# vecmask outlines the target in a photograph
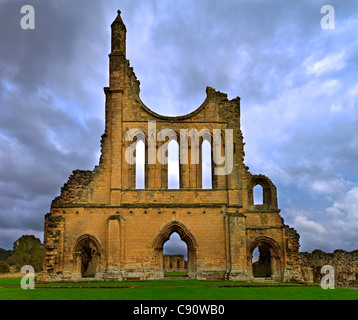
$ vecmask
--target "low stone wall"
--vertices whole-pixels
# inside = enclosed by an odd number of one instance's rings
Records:
[[[301,270],[305,281],[308,282],[320,284],[322,278],[325,274],[321,274],[321,268],[325,265],[329,265],[334,268],[335,276],[335,287],[354,288],[358,288],[358,250],[350,252],[342,250],[336,250],[332,253],[326,253],[320,250],[314,250],[312,253],[300,252],[298,256],[301,262]]]
[[[187,260],[186,262],[183,255],[164,255],[163,258],[163,268],[164,272],[183,271],[187,271]]]

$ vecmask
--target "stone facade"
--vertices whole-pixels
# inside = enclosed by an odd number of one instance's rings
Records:
[[[50,213],[45,216],[45,247],[44,270],[39,277],[39,281],[78,281],[88,277],[95,280],[107,280],[116,281],[162,279],[164,274],[163,246],[173,232],[178,233],[187,246],[188,255],[187,268],[189,277],[202,280],[217,279],[228,279],[234,281],[254,281],[252,258],[253,252],[257,247],[265,254],[265,271],[275,281],[302,281],[303,277],[299,263],[299,236],[295,230],[285,225],[278,208],[276,187],[268,177],[250,173],[244,162],[244,144],[240,124],[240,98],[229,100],[225,94],[207,86],[205,100],[199,108],[187,115],[172,117],[157,114],[145,106],[139,96],[140,84],[126,56],[126,28],[119,14],[111,26],[112,34],[112,44],[109,59],[109,87],[104,88],[105,98],[105,130],[101,142],[101,154],[99,165],[92,171],[75,170],[62,189],[60,195],[53,200]],[[168,164],[148,161],[150,153],[158,154],[173,139],[183,142],[183,131],[192,129],[201,133],[197,141],[192,137],[186,140],[189,151],[197,142],[200,152],[203,141],[210,141],[212,150],[212,189],[202,189],[202,160],[199,152],[199,164],[192,161],[181,163],[179,169],[180,189],[168,189]],[[136,165],[129,161],[127,152],[139,139],[145,143],[145,189],[136,189]],[[232,169],[230,173],[217,175],[215,170],[226,166],[230,160],[226,154],[230,145],[226,132],[232,132]],[[255,204],[253,188],[258,185],[262,187],[262,204]],[[215,142],[225,163],[213,162]],[[176,136],[159,136],[163,129],[172,129]],[[214,141],[212,133],[220,131],[221,139]],[[138,132],[129,140],[127,132]],[[194,157],[190,152],[184,156],[180,151],[180,156]],[[129,157],[135,157],[134,151]]]
[[[320,250],[316,250],[311,253],[303,252],[299,254],[300,263],[305,282],[314,283],[320,283],[323,276],[325,275],[321,273],[321,267],[328,265],[334,267],[334,285],[338,287],[353,288],[358,288],[358,250],[350,252],[342,250],[336,250],[332,253],[326,253]]]

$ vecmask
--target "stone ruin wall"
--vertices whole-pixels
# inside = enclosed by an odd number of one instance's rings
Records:
[[[173,272],[178,271],[183,272],[188,271],[187,262],[184,257],[184,255],[163,255],[163,266],[164,272]]]
[[[290,252],[291,261],[289,261],[288,266],[294,276],[292,279],[303,280],[308,283],[320,284],[322,278],[325,274],[321,274],[321,268],[325,265],[329,265],[333,267],[335,272],[335,286],[346,288],[358,288],[358,250],[350,252],[342,250],[336,250],[332,253],[327,253],[320,250],[315,250],[311,253],[303,252],[298,252],[299,244],[299,234],[292,228],[285,226],[285,231],[288,243],[287,247]],[[59,205],[66,201],[82,198],[93,175],[94,171],[74,170],[69,180],[62,189],[61,195],[53,200],[53,206]],[[48,252],[44,262],[52,265],[52,256],[57,247],[59,241],[58,237],[60,232],[62,219],[62,215],[54,216],[49,215],[48,218],[49,227],[47,231],[49,240],[51,239],[54,241],[48,241],[47,246]],[[165,271],[187,271],[187,261],[184,261],[184,256],[180,257],[180,268],[173,268],[171,260],[178,260],[177,256],[164,255],[163,266]]]
[[[230,209],[226,213],[221,209],[225,223],[224,229],[211,234],[219,238],[226,234],[225,248],[230,251],[230,271],[236,281],[243,280],[235,272],[244,274],[245,279],[250,279],[245,272],[251,273],[250,268],[242,269],[255,247],[269,244],[273,253],[271,257],[277,278],[289,282],[298,282],[319,283],[324,275],[320,273],[322,266],[331,265],[335,271],[335,286],[340,287],[358,288],[358,250],[351,252],[337,250],[332,253],[325,253],[319,250],[309,253],[299,252],[299,234],[284,223],[277,205],[277,190],[271,180],[262,175],[251,175],[244,163],[244,146],[240,123],[240,99],[227,100],[227,95],[207,87],[207,101],[191,119],[198,121],[196,129],[202,129],[203,121],[214,121],[213,114],[236,129],[234,136],[236,143],[236,166],[229,186],[224,178],[213,182],[221,188],[199,198],[198,202],[205,205],[204,210],[200,209],[200,214],[205,214],[205,221],[212,219],[211,227],[218,221],[218,215],[209,214],[210,209],[220,208],[208,198],[215,195],[220,203],[224,194]],[[83,227],[76,237],[89,233],[83,226],[100,224],[109,227],[96,230],[102,239],[110,238],[106,232],[118,236],[119,232],[115,227],[123,217],[116,211],[119,207],[123,208],[123,214],[128,216],[126,224],[129,228],[137,222],[133,217],[146,202],[138,203],[139,195],[134,191],[121,192],[121,167],[113,160],[113,150],[120,151],[122,147],[121,135],[115,136],[120,120],[127,126],[139,118],[138,109],[145,120],[158,119],[156,115],[142,104],[139,98],[139,83],[123,52],[116,52],[125,47],[125,36],[118,40],[118,23],[123,30],[126,29],[119,16],[114,24],[112,40],[116,41],[110,56],[110,88],[105,88],[106,98],[106,130],[102,137],[100,165],[92,171],[75,170],[61,190],[61,195],[53,200],[50,213],[45,216],[45,247],[44,270],[62,280],[70,280],[72,268],[69,243],[76,231],[72,221]],[[192,201],[193,193],[189,190],[184,190],[180,203],[163,202],[162,207],[186,208],[187,204],[196,209],[197,204]],[[106,263],[113,266],[118,243],[114,242],[105,245],[112,251],[107,252],[107,262],[102,261],[100,267],[107,268]],[[257,184],[261,185],[263,192],[263,205],[254,205],[253,196],[253,189]],[[200,215],[188,210],[181,210],[188,212],[183,221],[187,224],[200,225],[200,221],[193,218]],[[126,118],[113,121],[122,114],[116,109],[119,102],[126,104]],[[148,203],[152,201],[150,189],[162,189],[157,184],[148,186],[148,190],[140,196],[148,195]],[[197,186],[198,174],[186,180],[186,187],[193,185]],[[93,214],[80,221],[78,217],[92,211],[102,211],[102,216]],[[158,264],[171,265],[170,259],[179,260],[182,267],[183,258],[165,258]],[[134,182],[134,170],[127,166],[123,170]],[[158,212],[164,224],[172,219],[166,220],[159,207]],[[134,184],[127,181],[124,189],[132,189]],[[155,202],[152,210],[144,211],[145,215],[158,209]],[[153,175],[150,180],[160,184],[160,179]],[[207,252],[199,252],[203,256],[211,256],[207,244]],[[131,242],[122,243],[127,251]],[[202,273],[210,273],[211,268],[206,268]],[[215,250],[220,253],[223,249],[218,246]],[[251,246],[248,251],[245,241]],[[190,232],[183,231],[187,237]],[[236,269],[231,271],[231,264]],[[172,193],[165,191],[170,197]],[[169,231],[179,231],[175,228]],[[164,243],[158,243],[158,248]],[[243,209],[238,208],[243,204]],[[143,230],[148,231],[148,226]]]
[[[358,288],[358,250],[350,252],[342,250],[336,250],[332,253],[326,253],[320,250],[315,250],[311,253],[303,252],[298,253],[298,257],[300,261],[302,273],[305,281],[307,282],[320,284],[322,278],[325,274],[321,274],[321,268],[326,265],[330,265],[334,268],[335,276],[335,287],[352,288]]]

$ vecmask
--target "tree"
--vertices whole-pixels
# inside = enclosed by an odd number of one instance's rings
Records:
[[[10,250],[6,250],[2,248],[0,248],[0,260],[5,260],[9,258],[10,255],[11,257],[12,251]]]
[[[3,273],[9,273],[10,271],[9,265],[4,261],[2,259],[0,262],[0,274]]]
[[[42,269],[44,251],[44,247],[40,240],[33,235],[24,235],[14,242],[13,247],[13,258],[18,269],[20,269],[24,265],[30,265],[35,268],[35,272],[41,271]]]

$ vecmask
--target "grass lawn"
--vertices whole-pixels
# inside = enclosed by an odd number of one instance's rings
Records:
[[[188,277],[188,273],[186,272],[165,272],[164,275],[164,277]]]
[[[358,290],[337,288],[333,290],[324,290],[319,286],[301,286],[293,285],[288,287],[286,283],[278,286],[242,283],[237,283],[228,281],[212,282],[206,282],[194,280],[160,280],[144,282],[127,282],[65,283],[37,284],[35,289],[21,289],[20,284],[21,278],[0,278],[0,300],[358,300]]]

